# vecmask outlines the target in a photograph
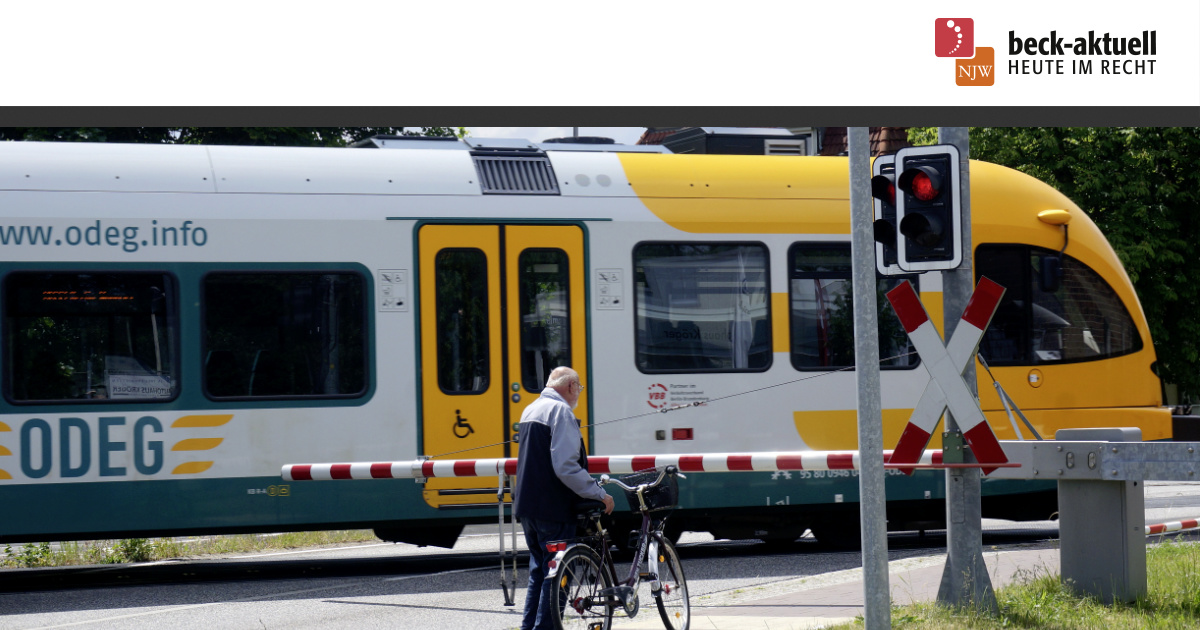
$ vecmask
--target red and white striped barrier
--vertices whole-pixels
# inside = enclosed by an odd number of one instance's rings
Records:
[[[944,344],[910,282],[904,281],[886,295],[900,319],[931,378],[897,444],[891,463],[915,463],[921,458],[940,419],[948,406],[977,460],[988,463],[1003,463],[1009,461],[982,413],[978,403],[967,387],[962,375],[973,359],[983,335],[994,314],[1005,291],[1003,287],[982,276],[949,342]],[[986,475],[994,468],[982,468]]]
[[[622,474],[671,465],[686,473],[709,472],[762,472],[803,470],[818,471],[860,469],[858,451],[799,451],[745,454],[643,455],[629,456],[589,456],[588,461],[589,473]],[[289,464],[282,466],[282,477],[287,481],[494,476],[502,472],[511,475],[516,474],[517,462],[515,458],[472,460],[419,460],[388,462]],[[956,465],[943,463],[941,450],[923,454],[919,462],[906,462],[906,464],[930,468],[948,468]],[[893,451],[883,451],[885,467],[898,467],[887,463]]]
[[[1158,524],[1148,525],[1145,528],[1146,535],[1160,534],[1188,529],[1193,529],[1200,528],[1200,519],[1188,519],[1184,520]]]

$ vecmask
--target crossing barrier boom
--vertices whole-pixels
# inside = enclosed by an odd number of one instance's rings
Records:
[[[594,474],[623,474],[669,465],[676,466],[683,472],[745,472],[859,470],[859,453],[855,451],[793,451],[789,452],[602,456],[589,456],[587,469]],[[496,476],[501,473],[515,476],[518,462],[515,458],[468,460],[417,460],[382,462],[287,464],[282,467],[281,476],[288,481]],[[938,469],[983,466],[979,464],[944,463],[941,450],[926,452],[917,463],[887,464],[894,452],[882,451],[886,468],[931,468]],[[988,463],[989,467],[1017,467],[1021,464]]]

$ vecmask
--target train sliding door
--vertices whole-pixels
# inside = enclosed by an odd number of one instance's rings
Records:
[[[582,229],[572,226],[490,225],[428,225],[419,228],[422,453],[435,459],[479,459],[517,456],[513,427],[528,404],[538,396],[552,368],[563,364],[575,368],[587,384],[586,333]],[[430,478],[424,489],[425,500],[436,508],[465,508],[496,503],[496,477]],[[574,413],[587,425],[587,389]]]

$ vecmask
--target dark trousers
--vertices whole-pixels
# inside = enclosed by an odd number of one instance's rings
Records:
[[[568,540],[576,536],[576,527],[574,523],[564,523],[539,519],[521,518],[526,544],[529,550],[529,579],[523,619],[521,625],[521,630],[552,630],[554,626],[552,606],[552,590],[553,582],[545,579],[548,568],[547,563],[556,556],[546,550],[545,544],[550,542]]]

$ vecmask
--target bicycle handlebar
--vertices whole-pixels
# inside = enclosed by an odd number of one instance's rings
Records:
[[[686,480],[686,476],[678,472],[677,466],[666,466],[659,474],[657,478],[653,482],[632,487],[621,482],[620,480],[611,478],[606,474],[602,474],[598,485],[603,486],[611,483],[631,492],[637,492],[639,488],[647,488],[659,485],[668,474],[675,475]]]

